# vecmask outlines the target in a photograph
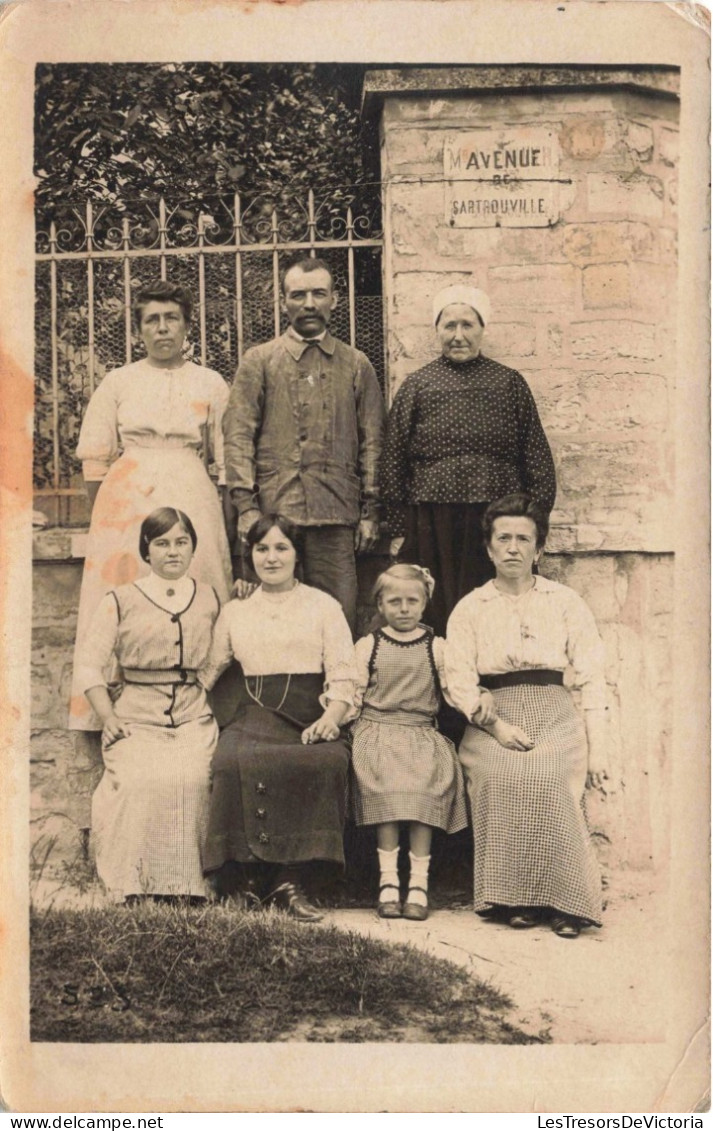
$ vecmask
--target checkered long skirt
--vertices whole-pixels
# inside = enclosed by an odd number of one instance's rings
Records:
[[[352,801],[355,823],[359,825],[378,824],[394,821],[416,821],[452,833],[467,827],[467,814],[462,777],[453,744],[432,725],[387,724],[362,718],[355,724],[352,751],[353,791]]]
[[[458,754],[466,774],[474,836],[474,911],[486,910],[491,905],[548,907],[599,925],[601,921],[601,881],[586,821],[583,799],[587,766],[587,744],[584,726],[567,691],[561,686],[522,685],[493,691],[498,715],[504,720],[520,727],[536,742],[531,751],[509,751],[483,730],[468,726]]]

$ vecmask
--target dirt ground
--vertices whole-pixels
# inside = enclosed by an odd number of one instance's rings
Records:
[[[509,1020],[532,1035],[548,1035],[555,1043],[644,1043],[664,1040],[662,957],[666,940],[664,901],[651,872],[618,874],[608,892],[603,928],[585,930],[577,940],[560,939],[547,927],[516,931],[505,925],[486,922],[468,910],[435,910],[424,923],[401,920],[380,920],[374,911],[343,909],[329,911],[326,923],[386,941],[408,943],[462,965],[507,994],[515,1003]]]
[[[324,924],[389,942],[407,943],[461,965],[509,996],[514,1004],[508,1020],[532,1036],[548,1036],[554,1043],[647,1043],[665,1040],[665,1017],[663,1009],[662,959],[667,941],[664,893],[652,873],[626,872],[614,876],[609,885],[603,928],[586,930],[577,940],[560,939],[547,926],[517,931],[505,925],[486,922],[467,909],[433,911],[426,922],[378,919],[375,909],[339,908],[327,910]],[[43,883],[34,890],[34,902],[39,905],[84,906],[104,901],[97,888],[80,896],[66,887]]]

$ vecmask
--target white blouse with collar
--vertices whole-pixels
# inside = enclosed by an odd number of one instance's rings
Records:
[[[259,588],[246,600],[233,600],[223,607],[215,627],[212,647],[207,663],[198,675],[203,686],[210,689],[234,657],[241,665],[246,676],[256,675],[324,673],[325,683],[321,700],[323,707],[332,699],[353,705],[355,678],[352,637],[341,607],[333,597],[310,586],[299,584],[287,594],[267,595]]]
[[[581,597],[568,587],[536,574],[533,588],[516,599],[498,590],[492,580],[472,591],[455,606],[448,623],[445,656],[447,696],[470,720],[477,708],[480,695],[478,686],[480,674],[497,674],[525,669],[542,668],[564,671],[571,666],[574,687],[581,689],[583,709],[605,708],[604,648],[591,612]]]

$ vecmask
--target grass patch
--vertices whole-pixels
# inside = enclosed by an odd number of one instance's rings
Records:
[[[527,1043],[536,1041],[503,1019],[511,1003],[505,996],[455,965],[403,945],[390,945],[335,928],[303,926],[274,911],[242,912],[218,904],[200,908],[148,904],[79,910],[33,910],[31,914],[31,1036],[33,1041],[114,1042],[397,1041]]]

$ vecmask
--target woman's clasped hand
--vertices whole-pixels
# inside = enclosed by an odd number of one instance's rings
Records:
[[[501,719],[494,718],[491,725],[491,734],[500,744],[508,749],[525,751],[533,749],[534,741],[521,727],[508,723]],[[483,719],[482,725],[486,725],[489,720]]]
[[[103,721],[103,735],[105,748],[119,739],[129,737],[131,732],[130,724],[120,721],[112,711]]]
[[[303,743],[308,744],[323,741],[330,741],[339,737],[340,731],[339,723],[328,718],[326,711],[323,716],[308,727],[302,733],[301,738]]]

